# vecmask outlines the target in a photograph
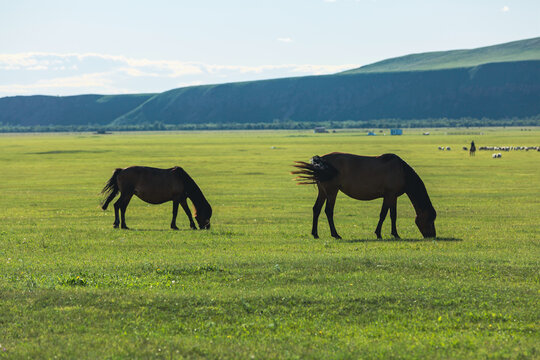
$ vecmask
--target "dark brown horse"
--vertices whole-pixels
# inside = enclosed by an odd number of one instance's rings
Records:
[[[212,208],[195,182],[181,167],[175,167],[168,169],[162,169],[138,166],[134,166],[123,169],[117,168],[101,192],[107,196],[102,205],[102,209],[106,210],[109,204],[120,191],[120,198],[114,203],[115,215],[115,220],[113,225],[116,229],[120,225],[119,210],[121,214],[121,228],[128,229],[125,222],[125,213],[132,196],[135,195],[144,201],[153,204],[159,204],[173,200],[172,221],[170,227],[177,230],[176,221],[179,203],[181,205],[189,219],[191,228],[196,229],[191,212],[187,203],[187,197],[191,200],[195,208],[195,219],[199,225],[200,229],[209,229],[212,212]]]
[[[376,157],[361,156],[344,153],[331,153],[321,157],[316,156],[311,159],[310,163],[302,162],[297,162],[294,166],[300,169],[291,173],[300,175],[296,178],[300,184],[318,184],[318,196],[313,209],[313,220],[312,235],[318,239],[317,225],[319,214],[326,200],[325,212],[330,226],[331,234],[334,238],[341,238],[336,231],[333,219],[333,211],[337,195],[340,190],[347,195],[358,200],[372,200],[378,198],[383,198],[383,203],[378,224],[375,233],[381,239],[381,227],[389,209],[392,223],[392,236],[399,238],[396,227],[396,206],[398,197],[406,192],[414,207],[417,215],[415,222],[424,237],[436,237],[434,222],[436,217],[436,212],[433,207],[423,182],[413,169],[404,161],[395,154],[386,154]]]

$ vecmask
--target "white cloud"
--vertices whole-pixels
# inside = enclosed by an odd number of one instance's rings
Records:
[[[0,70],[48,70],[48,64],[56,64],[52,69],[57,70],[83,71],[82,61],[95,59],[112,61],[108,66],[108,72],[117,72],[136,77],[148,76],[153,77],[164,77],[173,78],[191,75],[211,74],[225,71],[245,73],[260,73],[273,70],[289,70],[293,72],[309,72],[314,70],[318,72],[331,72],[335,69],[353,68],[358,64],[335,65],[293,64],[248,66],[238,65],[222,65],[191,62],[184,62],[173,60],[155,60],[132,58],[107,54],[87,53],[82,54],[32,53],[23,53],[19,54],[0,54]],[[279,38],[278,41],[291,42],[291,38]],[[82,63],[72,64],[74,59]]]
[[[29,84],[8,84],[6,85],[0,84],[0,94],[5,93],[24,95],[40,93],[47,93],[51,94],[58,93],[65,93],[65,90],[75,90],[79,93],[90,93],[98,91],[103,93],[112,94],[126,93],[131,91],[128,89],[116,87],[110,77],[111,73],[92,73],[90,74],[84,74],[79,76],[61,77],[37,81]]]
[[[54,68],[57,70],[64,70],[63,66],[69,62],[75,61],[79,62],[97,60],[105,60],[121,66],[124,71],[126,65],[132,69],[150,68],[169,72],[169,76],[176,77],[191,74],[200,74],[202,71],[199,64],[170,60],[155,60],[132,58],[123,56],[95,53],[59,53],[29,52],[28,53],[8,54],[0,54],[0,70],[26,70],[40,66],[44,66],[52,64],[59,65]],[[70,65],[72,69],[76,65]]]
[[[122,68],[118,68],[117,71],[123,73],[132,77],[157,77],[161,76],[157,73],[153,72],[146,72],[136,68],[124,67]]]
[[[508,12],[510,10],[509,6],[506,6],[506,5],[500,10],[503,12]]]
[[[279,38],[277,39],[280,43],[281,42],[289,43],[293,41],[291,38],[287,37],[285,38]]]
[[[295,65],[292,69],[293,72],[304,73],[304,74],[308,73],[310,74],[317,75],[330,74],[352,69],[358,67],[358,64],[333,65],[311,65],[307,64],[305,65]]]
[[[238,81],[245,81],[294,76],[328,74],[358,67],[358,64],[331,65],[311,64],[289,64],[271,65],[265,64],[252,66],[236,65],[211,64],[196,62],[186,62],[175,60],[155,60],[143,58],[135,58],[117,55],[94,53],[61,53],[30,52],[13,54],[0,54],[0,96],[35,94],[72,94],[95,93],[109,94],[165,91],[176,87]],[[290,38],[280,38],[280,41],[291,42]]]
[[[204,84],[200,81],[193,81],[191,82],[181,82],[176,84],[176,87],[181,88],[181,87],[185,87],[196,86],[202,85]]]
[[[48,68],[47,66],[43,65],[35,65],[37,66],[32,66],[27,68],[27,70],[47,70]]]

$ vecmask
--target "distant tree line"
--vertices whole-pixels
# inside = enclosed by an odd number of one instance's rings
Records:
[[[269,123],[218,123],[196,124],[166,124],[159,122],[125,125],[100,125],[96,124],[78,125],[45,125],[25,126],[0,123],[0,132],[4,133],[23,132],[84,132],[93,131],[97,132],[114,131],[176,131],[181,130],[185,131],[208,130],[248,130],[311,129],[322,126],[331,129],[368,128],[399,128],[474,127],[515,126],[540,126],[540,114],[534,117],[493,119],[485,118],[462,118],[458,119],[438,118],[403,120],[405,119],[381,119],[362,121],[351,120],[345,121],[301,122],[290,120],[275,120]]]

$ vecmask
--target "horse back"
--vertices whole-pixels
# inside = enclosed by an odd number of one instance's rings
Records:
[[[402,164],[404,161],[395,154],[385,154],[377,157],[365,156],[343,153],[332,153],[323,156],[323,159],[328,162],[338,170],[338,174],[334,180],[334,184],[343,192],[350,197],[360,200],[370,200],[388,195],[398,196],[404,193],[405,187],[405,178]]]
[[[118,176],[118,185],[121,192],[131,192],[142,200],[150,203],[157,204],[172,200],[178,200],[185,194],[185,187],[178,173],[177,168],[163,169],[140,166],[132,166],[122,170]]]

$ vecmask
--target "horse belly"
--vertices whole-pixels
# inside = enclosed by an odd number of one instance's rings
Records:
[[[163,183],[155,183],[150,186],[144,182],[142,182],[135,187],[134,194],[142,200],[148,203],[155,204],[160,204],[178,198],[179,191],[176,187],[169,184]]]
[[[384,195],[384,186],[376,184],[371,186],[367,185],[367,186],[360,185],[358,186],[343,186],[339,188],[343,193],[352,198],[359,200],[363,200],[367,201],[383,197]]]

